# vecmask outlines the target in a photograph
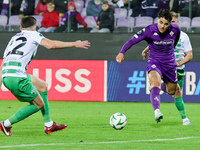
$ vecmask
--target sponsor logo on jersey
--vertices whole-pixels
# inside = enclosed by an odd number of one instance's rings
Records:
[[[164,44],[162,45],[168,45],[173,43],[173,41],[172,40],[169,40],[165,41],[153,41],[154,44],[160,45]]]

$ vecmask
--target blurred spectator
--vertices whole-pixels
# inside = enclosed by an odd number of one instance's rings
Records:
[[[131,5],[132,12],[131,17],[136,17],[140,15],[141,13],[141,8],[142,10],[141,5],[141,4],[143,0],[132,0]]]
[[[55,0],[53,1],[55,5],[55,9],[59,14],[60,18],[61,16],[62,18],[67,11],[66,8],[68,4],[68,1],[71,2],[69,1],[74,1],[72,0]]]
[[[127,0],[112,0],[112,2],[114,5],[113,6],[117,8],[123,8],[127,6],[128,4]]]
[[[170,7],[169,6],[170,0],[160,0],[159,9],[168,9],[168,11]]]
[[[11,15],[19,15],[20,20],[23,16],[28,15],[34,15],[35,4],[35,0],[16,0],[14,5],[13,8],[13,14]]]
[[[9,0],[0,0],[0,14],[3,15],[7,15],[8,17],[9,13]],[[15,1],[16,0],[11,0],[11,6],[10,4],[11,8],[11,12],[12,14],[13,5]]]
[[[160,0],[144,0],[141,4],[142,9],[141,16],[149,16],[155,18],[156,18],[158,13]]]
[[[192,18],[198,16],[197,14],[198,10],[198,0],[185,0],[181,0],[180,5],[180,10],[179,8],[180,14],[180,16],[185,16],[189,17],[189,5],[190,1],[192,1],[192,9],[191,7],[192,11],[192,17],[191,15]]]
[[[97,25],[98,25],[97,27],[92,29],[90,32],[93,33],[97,32],[100,33],[107,33],[105,32],[109,33],[113,31],[114,29],[114,8],[109,5],[108,2],[109,1],[103,1],[102,6],[102,10],[99,14],[97,21]]]
[[[97,17],[101,11],[102,9],[102,1],[104,0],[90,0],[88,3],[86,10],[86,11],[87,16],[96,16]]]
[[[76,11],[76,7],[74,2],[72,1],[70,2],[69,3],[66,9],[67,9],[67,11],[63,17],[61,21],[61,26],[54,30],[54,32],[68,32],[68,27],[70,28],[70,32],[76,32],[78,28],[78,23],[82,24],[84,27],[85,30],[87,28],[87,24],[82,17],[79,12]],[[70,16],[70,26],[68,26],[68,17]],[[69,13],[70,15],[68,15]]]
[[[51,0],[39,0],[39,1],[34,11],[35,16],[36,15],[43,16],[44,13],[47,12],[47,7],[48,3],[51,3],[53,1]]]
[[[169,5],[169,10],[170,10],[177,13],[179,12],[179,0],[170,0]]]
[[[7,15],[8,11],[9,4],[9,0],[0,0],[0,9],[1,15]]]
[[[59,23],[59,15],[57,11],[55,9],[55,5],[52,3],[48,3],[47,8],[48,11],[44,13],[43,18],[41,23],[42,27],[37,31],[40,32],[53,32],[57,27],[58,29]]]
[[[0,13],[2,9],[3,0],[0,0]]]
[[[3,4],[2,0],[0,0],[0,14],[2,10],[2,4]]]
[[[135,11],[139,11],[136,13],[140,14],[141,8],[141,2],[145,0],[130,0],[130,4],[129,3],[128,0],[112,0],[112,3],[116,5],[113,6],[117,5],[118,8],[127,8],[128,10],[129,6],[129,4],[131,9],[132,7],[134,10]]]
[[[84,3],[83,8],[85,8],[87,1],[85,0],[83,0]],[[76,2],[78,0],[73,0]]]
[[[197,14],[198,18],[200,15],[200,0],[198,2],[198,7]]]

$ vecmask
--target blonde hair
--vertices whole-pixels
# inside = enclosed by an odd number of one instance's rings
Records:
[[[170,14],[171,12],[171,16],[177,19],[178,19],[178,13],[171,11]]]
[[[47,3],[49,4],[46,6],[51,7],[55,7],[55,4],[51,3]]]

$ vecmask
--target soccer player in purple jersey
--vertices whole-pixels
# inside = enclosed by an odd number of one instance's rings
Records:
[[[176,90],[178,80],[177,77],[176,62],[175,58],[174,49],[179,39],[180,35],[180,28],[175,24],[171,24],[172,17],[169,10],[161,9],[158,14],[158,19],[157,23],[148,26],[143,29],[135,34],[130,40],[125,43],[119,53],[116,57],[116,61],[121,64],[124,59],[124,53],[128,50],[134,45],[143,40],[147,41],[149,47],[148,60],[148,64],[147,68],[149,80],[152,88],[151,89],[150,98],[155,114],[155,119],[157,123],[163,119],[163,115],[160,111],[160,95],[159,95],[161,87],[161,79],[166,83],[167,90],[169,95],[174,95]]]
[[[185,106],[182,95],[183,93],[182,91],[183,87],[185,72],[185,64],[189,62],[193,57],[192,51],[192,47],[188,35],[182,31],[181,32],[179,40],[174,50],[175,56],[176,56],[177,68],[176,66],[177,70],[178,82],[176,92],[173,96],[176,108],[177,108],[179,112],[183,122],[183,125],[193,125],[187,117],[186,113]],[[172,18],[171,23],[176,24],[178,25],[179,21],[178,20],[178,13],[172,12],[171,11]],[[143,59],[145,59],[148,55],[149,47],[147,46],[142,52]],[[163,83],[161,83],[161,90],[167,93],[166,85],[163,81]]]

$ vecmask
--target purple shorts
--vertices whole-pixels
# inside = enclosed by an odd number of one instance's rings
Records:
[[[164,82],[168,82],[176,84],[178,81],[177,74],[177,70],[175,65],[171,66],[172,65],[160,65],[159,63],[153,62],[148,62],[147,70],[149,74],[150,71],[157,71],[160,75],[162,79]]]

